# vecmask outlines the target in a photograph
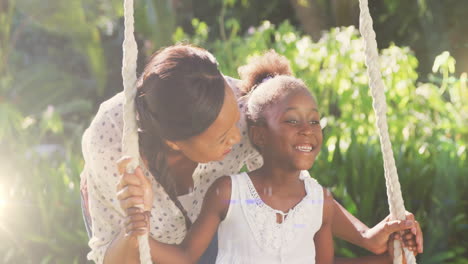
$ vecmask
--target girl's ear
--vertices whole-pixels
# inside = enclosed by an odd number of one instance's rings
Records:
[[[249,128],[249,135],[251,140],[253,144],[259,148],[262,148],[266,143],[266,136],[265,134],[266,130],[265,126],[261,125],[251,125]]]
[[[177,143],[173,141],[165,140],[166,145],[171,149],[177,151],[181,150],[180,149],[180,148]]]

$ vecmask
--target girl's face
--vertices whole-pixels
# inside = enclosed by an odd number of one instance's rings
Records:
[[[307,170],[311,168],[320,150],[323,138],[320,123],[320,117],[315,100],[307,90],[298,90],[278,100],[278,102],[267,107],[264,112],[264,117],[266,122],[265,126],[259,128],[260,134],[257,134],[256,143],[260,148],[265,161],[282,167],[289,170]]]
[[[186,140],[167,142],[170,147],[181,152],[189,159],[196,162],[203,163],[221,160],[231,151],[233,145],[240,141],[240,133],[236,123],[239,121],[240,115],[235,96],[231,88],[226,83],[225,90],[225,96],[223,105],[217,119],[202,133]]]

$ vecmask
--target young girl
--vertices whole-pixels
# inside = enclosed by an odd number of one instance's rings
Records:
[[[333,211],[333,199],[331,194],[320,186],[307,172],[314,163],[322,143],[322,134],[317,103],[303,82],[292,77],[288,61],[274,52],[268,52],[263,56],[240,70],[246,94],[245,100],[250,140],[262,156],[264,162],[262,167],[251,172],[222,177],[216,180],[207,191],[199,216],[180,246],[171,245],[151,240],[152,256],[157,263],[194,263],[201,256],[218,230],[218,255],[215,263],[330,263],[334,262],[332,233]],[[135,208],[131,211],[126,224],[128,233],[139,234],[144,233],[148,225],[148,217]],[[353,260],[357,263],[392,263],[388,255]],[[137,173],[140,180],[145,181],[141,173]],[[345,263],[354,263],[351,259]]]

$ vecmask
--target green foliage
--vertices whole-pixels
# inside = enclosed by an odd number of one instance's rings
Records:
[[[146,43],[145,44],[148,52],[151,53],[159,47],[166,46],[171,44],[171,36],[175,28],[176,18],[173,7],[173,3],[168,0],[146,0],[142,1],[135,1],[135,17],[136,31],[143,35]],[[149,56],[151,54],[145,54]]]
[[[49,6],[37,3],[37,10],[21,1],[8,1],[0,5],[0,17],[2,21],[1,41],[6,45],[0,45],[0,143],[0,239],[0,263],[86,263],[87,237],[81,216],[79,198],[79,174],[82,167],[79,139],[83,131],[83,115],[89,116],[91,111],[91,103],[80,98],[93,79],[95,94],[99,94],[99,85],[103,85],[102,77],[105,73],[105,62],[96,30],[85,26],[86,22],[72,20],[79,18],[80,10],[67,21],[67,14],[50,16],[39,16],[39,9]],[[87,77],[77,76],[76,71],[67,67],[71,58],[78,59],[84,56],[85,64],[91,73]],[[64,35],[74,40],[68,43],[72,50],[65,50],[56,43],[62,41]],[[65,28],[71,20],[78,23],[70,31],[77,30],[70,34]],[[40,43],[48,42],[44,56]],[[3,5],[11,7],[10,9],[2,9]],[[28,19],[21,20],[21,16],[28,16]],[[28,49],[28,41],[32,48]]]
[[[87,236],[83,223],[80,209],[79,190],[79,176],[83,163],[78,149],[76,140],[69,141],[68,135],[76,138],[74,134],[68,132],[60,113],[50,106],[42,113],[36,117],[30,116],[24,117],[10,105],[10,111],[2,111],[0,117],[7,122],[11,130],[6,133],[1,133],[0,142],[2,146],[0,153],[0,166],[3,170],[0,174],[0,198],[1,202],[0,225],[0,240],[10,242],[1,244],[0,249],[2,253],[1,263],[86,263],[85,257]],[[0,104],[3,107],[9,107],[5,104]]]
[[[218,60],[223,73],[236,77],[236,68],[266,50],[273,49],[289,58],[296,76],[304,80],[317,98],[322,114],[322,124],[325,137],[321,153],[311,172],[324,186],[328,186],[340,202],[351,212],[370,225],[374,225],[388,214],[382,159],[365,66],[362,41],[353,27],[333,29],[325,33],[318,42],[313,42],[308,36],[303,36],[286,21],[277,27],[266,21],[259,27],[249,29],[246,35],[230,34],[227,40],[207,40],[205,35],[193,35],[188,41],[196,40],[197,44],[209,49]],[[430,78],[432,82],[418,83],[417,60],[408,48],[393,45],[381,51],[381,71],[386,87],[389,131],[407,209],[413,212],[420,221],[425,235],[425,254],[419,257],[421,263],[462,263],[468,261],[468,241],[464,235],[468,230],[467,194],[464,190],[468,189],[467,126],[468,108],[462,103],[467,101],[466,74],[457,79],[454,75],[455,60],[446,52],[435,58],[434,73]],[[346,256],[366,253],[341,241],[337,241],[337,253]],[[179,30],[176,40],[181,41],[184,36]]]
[[[50,34],[63,37],[67,37],[71,40],[70,47],[87,58],[87,64],[96,82],[96,87],[102,94],[106,84],[106,70],[105,61],[98,26],[100,21],[97,13],[86,14],[85,10],[92,4],[97,9],[97,5],[94,1],[84,0],[73,1],[69,3],[64,1],[53,1],[53,4],[44,4],[40,1],[21,1],[17,1],[17,10],[30,19],[23,20],[23,23],[30,23],[45,31],[41,34]]]
[[[79,186],[79,175],[83,165],[79,144],[79,138],[83,131],[83,124],[76,124],[62,119],[63,116],[69,115],[69,111],[79,110],[83,106],[78,102],[73,102],[66,108],[56,109],[50,105],[45,111],[36,115],[25,116],[13,105],[0,102],[0,166],[1,170],[0,175],[0,241],[1,263],[32,263],[72,263],[86,263],[87,236],[83,223],[80,209]]]

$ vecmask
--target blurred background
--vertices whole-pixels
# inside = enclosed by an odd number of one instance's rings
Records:
[[[79,191],[79,175],[83,165],[80,143],[82,133],[89,124],[101,102],[122,90],[121,70],[123,31],[123,0],[0,0],[0,263],[86,263],[87,237],[81,214]],[[351,212],[371,227],[388,214],[382,160],[367,81],[362,42],[357,31],[359,10],[357,0],[136,0],[135,12],[140,71],[150,54],[163,46],[182,41],[197,44],[211,51],[216,57],[224,74],[238,78],[236,69],[255,55],[272,48],[290,59],[296,76],[304,80],[318,99],[324,127],[324,142],[322,151],[311,173]],[[422,225],[425,237],[424,254],[418,257],[419,263],[468,263],[468,92],[467,83],[468,61],[468,5],[466,0],[374,0],[369,2],[381,55],[381,69],[387,88],[388,118],[390,133],[407,210],[413,212]],[[336,239],[336,253],[342,256],[367,255],[366,251]]]

